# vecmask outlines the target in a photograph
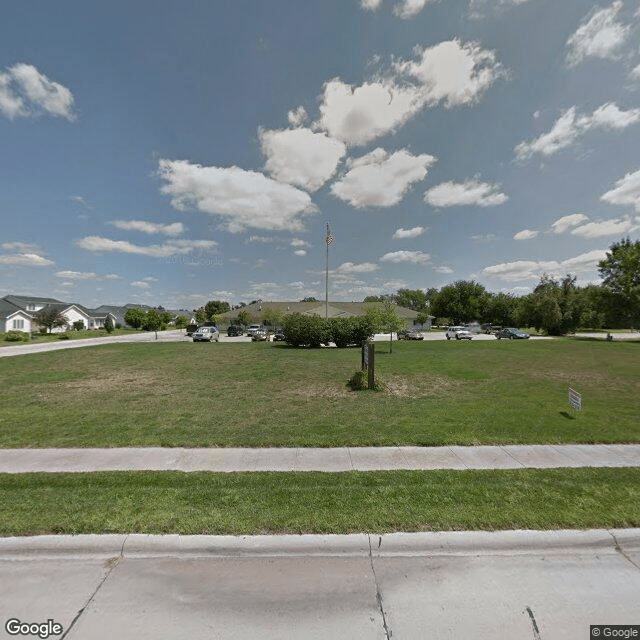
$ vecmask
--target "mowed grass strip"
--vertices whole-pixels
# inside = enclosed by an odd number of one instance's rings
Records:
[[[440,341],[394,343],[391,355],[387,342],[376,345],[376,367],[387,390],[380,392],[351,392],[345,383],[360,366],[360,349],[295,349],[273,343],[154,343],[107,345],[0,359],[0,447],[175,446],[191,447],[350,446],[533,443],[619,443],[640,441],[639,377],[640,343],[553,340],[452,342]],[[566,401],[569,386],[582,393],[583,411],[575,414]]]
[[[350,472],[346,473],[233,473],[121,472],[74,474],[0,474],[0,536],[21,535],[98,533],[203,534],[332,533],[449,530],[472,530],[640,527],[640,468],[607,469],[559,469],[547,470]]]

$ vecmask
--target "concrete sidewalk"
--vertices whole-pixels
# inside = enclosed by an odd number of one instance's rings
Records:
[[[353,447],[331,448],[105,448],[59,449],[0,449],[0,473],[122,471],[127,470],[236,472],[243,471],[323,471],[328,472],[394,470],[554,468],[570,467],[640,467],[640,444],[564,445],[445,446],[441,447]]]

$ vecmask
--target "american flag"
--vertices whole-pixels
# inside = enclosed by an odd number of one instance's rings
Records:
[[[326,242],[327,246],[331,245],[334,241],[334,238],[329,229],[327,225],[327,231]]]

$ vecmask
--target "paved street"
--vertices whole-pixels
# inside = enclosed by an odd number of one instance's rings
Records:
[[[208,537],[128,535],[20,538],[0,539],[0,595],[2,625],[12,618],[25,622],[58,622],[69,640],[259,638],[453,639],[466,638],[552,640],[589,638],[589,624],[640,624],[640,529],[543,532],[453,532],[389,535]]]

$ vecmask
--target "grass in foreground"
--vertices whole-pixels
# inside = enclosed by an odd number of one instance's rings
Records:
[[[640,377],[638,373],[640,343],[557,340],[450,342],[445,340],[394,344],[391,355],[385,342],[377,345],[376,368],[387,389],[382,392],[351,392],[345,384],[360,365],[359,349],[294,349],[271,343],[165,343],[115,344],[0,359],[0,447],[153,446],[349,446],[594,442],[640,442]],[[583,410],[576,415],[567,403],[568,386],[583,394]]]
[[[83,533],[228,534],[388,532],[395,531],[532,529],[640,527],[640,468],[618,469],[567,469],[537,470],[352,472],[346,473],[216,473],[130,472],[73,474],[0,474],[0,535],[78,534]]]

